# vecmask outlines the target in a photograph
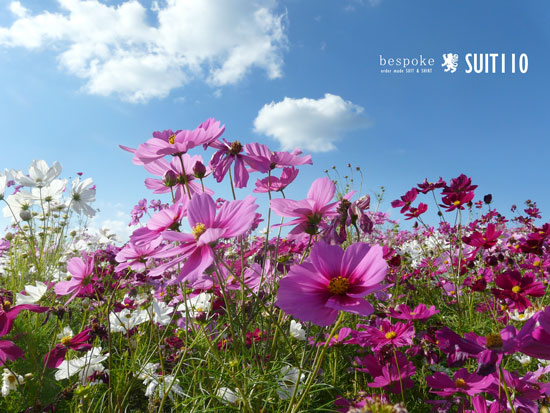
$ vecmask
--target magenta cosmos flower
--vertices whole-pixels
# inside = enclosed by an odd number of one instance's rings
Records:
[[[497,276],[495,282],[499,288],[492,288],[491,290],[494,295],[498,298],[511,301],[510,308],[514,308],[521,312],[532,305],[528,297],[542,297],[545,293],[545,288],[543,284],[536,280],[536,276],[532,273],[526,273],[523,277],[518,270],[512,270],[503,273]]]
[[[23,304],[11,307],[11,302],[4,298],[0,303],[0,337],[6,335],[12,330],[13,324],[19,313],[23,310],[28,310],[33,312],[40,313],[47,311],[50,308],[41,306],[34,304]]]
[[[245,162],[248,163],[249,157],[244,153],[242,144],[238,141],[229,142],[223,138],[223,142],[219,141],[214,141],[210,143],[210,146],[218,150],[212,157],[209,165],[212,170],[213,176],[216,178],[217,182],[221,182],[229,170],[233,162],[234,164],[234,183],[237,188],[242,188],[246,187],[249,178],[249,174],[245,166]]]
[[[325,177],[314,181],[307,195],[306,199],[298,201],[286,199],[277,199],[271,200],[270,205],[274,212],[281,216],[295,218],[290,222],[283,224],[283,226],[296,225],[296,227],[290,231],[290,235],[298,235],[304,233],[315,235],[318,231],[319,227],[323,226],[322,218],[332,218],[339,214],[334,210],[338,202],[329,202],[333,199],[336,189],[335,185],[330,179]]]
[[[357,336],[359,342],[363,347],[365,342],[373,346],[374,351],[377,351],[386,345],[390,345],[394,347],[401,347],[410,345],[414,336],[415,331],[412,323],[397,323],[393,324],[387,320],[382,320],[381,324],[379,328],[366,326],[366,331],[364,332],[360,331]]]
[[[454,373],[454,381],[445,374],[437,371],[433,376],[426,377],[426,381],[429,386],[435,389],[441,389],[439,390],[431,390],[431,392],[441,396],[450,396],[457,392],[473,396],[485,391],[493,384],[494,380],[493,376],[480,376],[474,373],[470,374],[467,369],[463,368]]]
[[[395,309],[391,309],[388,313],[389,316],[395,318],[405,320],[412,320],[425,321],[435,314],[440,312],[433,305],[429,308],[423,303],[417,305],[413,310],[408,305],[402,304],[398,305]]]
[[[84,260],[79,257],[72,258],[67,264],[67,270],[72,276],[69,281],[60,281],[55,285],[54,290],[57,295],[61,296],[73,294],[67,302],[67,303],[71,301],[79,294],[88,290],[88,286],[91,284],[94,271],[94,257],[90,256],[84,255]]]
[[[363,298],[370,293],[384,288],[380,284],[387,272],[387,265],[383,257],[382,247],[376,245],[372,247],[364,243],[356,243],[350,246],[344,251],[338,246],[331,246],[320,240],[313,248],[307,263],[292,266],[287,276],[280,280],[277,301],[277,306],[302,321],[310,321],[317,325],[324,326],[334,323],[340,310],[364,316],[370,315],[374,310],[372,305]]]
[[[19,358],[24,357],[24,352],[17,346],[11,341],[7,340],[0,340],[0,366],[4,365],[7,360],[13,361]]]
[[[80,351],[85,351],[90,350],[93,346],[88,342],[92,339],[91,333],[91,329],[88,328],[73,337],[64,337],[61,339],[61,343],[58,344],[45,356],[44,361],[48,368],[54,368],[59,366],[65,358],[65,356],[69,349]]]
[[[258,207],[255,203],[255,198],[250,196],[244,199],[225,203],[217,210],[215,202],[209,194],[197,194],[189,201],[187,213],[192,234],[168,231],[163,234],[164,240],[175,241],[179,244],[170,251],[163,252],[162,257],[180,255],[179,257],[152,270],[149,275],[154,276],[162,273],[167,269],[181,262],[186,261],[178,277],[172,280],[170,284],[176,284],[185,279],[191,283],[199,279],[207,268],[213,263],[214,255],[212,247],[220,238],[231,238],[244,234],[252,225],[256,216],[254,212]]]

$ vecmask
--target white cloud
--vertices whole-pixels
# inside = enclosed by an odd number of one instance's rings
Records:
[[[19,1],[12,1],[9,6],[10,11],[16,16],[22,18],[26,16],[28,12],[28,10],[24,7],[22,5]]]
[[[336,149],[334,143],[342,139],[346,132],[368,126],[368,119],[364,116],[362,107],[345,100],[338,96],[326,93],[324,97],[316,100],[307,98],[295,99],[286,97],[281,102],[266,104],[259,112],[254,122],[255,131],[272,137],[279,141],[283,150],[291,150],[297,147],[313,152],[326,152]]]
[[[59,52],[58,59],[62,68],[86,81],[84,88],[88,93],[105,96],[114,94],[129,102],[144,102],[152,98],[164,98],[173,89],[198,78],[216,87],[239,82],[253,67],[265,70],[269,78],[278,78],[282,75],[283,53],[287,46],[286,27],[286,14],[276,12],[277,0],[200,0],[171,0],[150,2],[149,11],[138,0],[128,0],[117,6],[96,0],[58,0],[60,12],[45,11],[33,15],[18,1],[11,1],[9,8],[17,18],[10,27],[0,27],[0,46],[33,49],[50,48]],[[150,25],[148,13],[156,17],[156,25]]]

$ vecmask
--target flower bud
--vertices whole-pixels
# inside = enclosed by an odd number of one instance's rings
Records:
[[[172,187],[176,185],[177,183],[178,178],[176,173],[172,170],[168,170],[164,175],[163,180],[164,185],[168,187]]]
[[[194,166],[193,169],[194,176],[199,179],[201,179],[205,177],[207,171],[205,166],[201,161],[197,161]]]
[[[32,215],[30,211],[26,210],[22,210],[19,214],[20,218],[24,221],[29,221],[32,219]]]

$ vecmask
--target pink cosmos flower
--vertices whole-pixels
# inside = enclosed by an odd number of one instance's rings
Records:
[[[179,275],[169,283],[176,284],[185,279],[191,283],[199,279],[204,271],[213,263],[214,255],[212,247],[219,239],[236,237],[246,232],[252,224],[256,217],[254,212],[258,206],[254,203],[255,199],[250,196],[245,199],[224,203],[217,211],[215,202],[209,194],[196,194],[188,204],[188,216],[189,224],[192,230],[191,234],[169,231],[163,234],[164,239],[170,241],[176,241],[180,244],[163,254],[164,257],[182,254],[177,258],[150,271],[151,276],[159,274],[181,262],[186,261]]]
[[[480,376],[474,373],[470,374],[467,369],[463,368],[454,373],[454,381],[449,378],[446,374],[439,372],[434,373],[434,375],[426,377],[426,381],[429,386],[435,389],[442,389],[440,390],[431,390],[431,392],[441,396],[451,396],[455,393],[461,393],[473,396],[485,391],[493,384],[494,380],[493,376]]]
[[[177,229],[182,218],[185,214],[186,210],[186,204],[175,204],[154,214],[144,227],[136,229],[132,234],[130,238],[131,242],[137,245],[142,245],[146,243],[152,243],[153,248],[157,246],[162,242],[161,234],[168,229]],[[188,199],[184,197],[183,200]]]
[[[122,271],[130,267],[134,271],[141,271],[145,269],[149,261],[154,257],[159,258],[159,254],[167,249],[166,247],[156,247],[150,244],[136,245],[129,241],[116,255],[115,260],[120,263],[115,269],[116,273]]]
[[[84,260],[79,257],[72,258],[67,264],[67,270],[73,277],[68,281],[60,281],[55,285],[54,290],[57,295],[61,296],[73,294],[67,302],[67,303],[71,301],[79,294],[85,292],[90,292],[90,288],[88,287],[92,281],[92,279],[94,272],[94,257],[90,256],[84,255]]]
[[[283,226],[296,225],[296,227],[290,231],[290,235],[298,235],[304,233],[311,235],[315,235],[320,227],[327,227],[322,218],[331,218],[338,215],[334,208],[339,202],[329,202],[333,199],[336,189],[335,185],[330,179],[325,177],[314,181],[307,195],[306,199],[299,201],[284,199],[277,199],[271,200],[270,205],[274,212],[283,217],[291,217],[296,218],[291,221],[283,224]]]
[[[539,312],[529,319],[523,326],[516,338],[518,342],[518,350],[527,355],[536,358],[550,360],[550,331],[550,306],[543,312]]]
[[[256,187],[253,192],[260,193],[283,191],[290,183],[292,183],[297,176],[299,171],[293,167],[289,168],[284,168],[281,174],[280,178],[273,176],[269,176],[261,180],[259,178],[256,182]]]
[[[257,171],[265,173],[276,168],[281,168],[287,166],[295,166],[308,164],[312,164],[312,159],[310,155],[300,156],[302,152],[300,150],[296,150],[291,153],[289,152],[272,152],[266,145],[257,143],[245,144],[245,149],[249,157],[248,162],[252,171]]]
[[[196,146],[203,145],[207,145],[218,138],[225,131],[225,126],[220,126],[220,122],[211,118],[203,122],[195,130],[180,130],[174,133],[171,129],[160,132],[154,132],[153,137],[146,142],[139,145],[137,149],[130,148],[121,146],[121,148],[134,153],[133,163],[139,165],[146,164],[163,157],[167,155],[177,156],[181,155]]]
[[[238,141],[229,142],[223,139],[223,142],[219,141],[210,142],[210,146],[219,150],[211,157],[210,166],[214,176],[218,182],[221,182],[227,173],[233,162],[234,162],[234,183],[237,188],[242,188],[246,187],[249,178],[249,174],[245,167],[245,162],[247,162],[248,164],[249,156],[243,153],[243,145]]]
[[[92,344],[87,343],[91,340],[91,329],[88,328],[73,337],[64,337],[61,339],[61,343],[57,344],[44,358],[44,362],[48,368],[54,368],[59,366],[63,361],[68,350],[70,349],[78,351],[86,351],[92,349]]]
[[[358,332],[357,339],[364,346],[365,341],[374,347],[372,348],[376,351],[387,345],[398,347],[411,345],[415,330],[412,323],[397,323],[393,324],[387,320],[382,320],[381,324],[379,328],[366,326],[366,330]]]
[[[188,187],[191,195],[204,192],[213,195],[213,191],[196,183],[194,171],[197,163],[202,163],[202,157],[198,155],[192,156],[184,154],[180,157],[173,157],[170,163],[163,159],[159,159],[145,165],[145,169],[152,174],[163,177],[162,179],[148,178],[145,181],[145,186],[157,193],[167,193],[174,190],[175,202],[183,202],[185,198],[189,197],[187,190]]]
[[[377,357],[372,355],[368,355],[362,358],[356,357],[356,363],[363,367],[357,369],[358,371],[367,372],[373,377],[374,381],[367,385],[372,388],[383,388],[395,394],[401,394],[402,390],[414,387],[414,382],[409,378],[417,372],[414,364],[410,362],[404,354],[400,352],[395,352],[396,362],[392,356],[388,361],[381,364]]]
[[[292,266],[287,276],[280,280],[276,305],[288,313],[303,321],[310,321],[317,325],[324,326],[334,323],[340,310],[364,316],[370,315],[374,310],[371,304],[366,301],[363,297],[373,292],[385,288],[379,284],[385,277],[387,270],[387,265],[382,256],[382,248],[376,245],[372,247],[364,243],[356,243],[350,246],[344,251],[338,246],[331,246],[320,240],[312,249],[308,262]]]
[[[428,309],[425,304],[419,304],[412,310],[408,305],[401,304],[394,309],[390,309],[388,313],[389,316],[395,318],[405,320],[414,320],[425,321],[435,314],[440,312],[433,305]]]

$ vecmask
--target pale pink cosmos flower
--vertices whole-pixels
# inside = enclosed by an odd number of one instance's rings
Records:
[[[257,143],[245,144],[245,149],[249,158],[247,163],[251,166],[251,170],[265,173],[276,168],[281,168],[289,166],[295,166],[308,164],[312,165],[312,160],[311,155],[299,156],[302,152],[298,149],[292,152],[281,152],[277,151],[273,152],[266,145]]]
[[[186,212],[186,205],[182,203],[180,204],[175,204],[154,214],[144,227],[136,229],[132,234],[130,238],[131,242],[137,245],[142,245],[147,243],[151,243],[152,247],[157,247],[162,241],[161,233],[169,229],[177,229],[182,218]],[[182,201],[186,200],[185,196]]]
[[[167,155],[178,156],[183,154],[194,147],[201,145],[207,145],[218,138],[225,131],[225,126],[220,126],[220,122],[210,117],[193,130],[180,130],[175,132],[168,130],[153,133],[153,137],[146,142],[139,145],[137,149],[121,146],[121,148],[134,154],[133,163],[139,165],[146,164],[158,159],[162,158]]]
[[[67,270],[72,276],[70,280],[66,281],[61,281],[56,284],[54,288],[55,293],[59,296],[63,296],[72,294],[67,303],[71,301],[79,294],[89,289],[89,285],[91,284],[94,271],[94,257],[84,254],[83,258],[77,257],[70,259],[67,263]]]
[[[270,205],[274,212],[281,216],[295,218],[291,221],[281,225],[297,225],[288,233],[291,235],[298,235],[304,233],[311,235],[317,234],[320,228],[326,227],[326,223],[322,222],[324,218],[331,218],[338,215],[334,208],[339,202],[331,202],[334,196],[336,189],[335,185],[330,179],[325,177],[314,181],[307,195],[306,199],[298,201],[287,199],[277,199],[271,200]]]
[[[245,233],[253,223],[255,218],[255,211],[258,206],[254,203],[255,199],[250,196],[242,200],[225,202],[218,210],[212,197],[207,194],[196,194],[189,202],[187,212],[189,223],[192,230],[191,234],[169,231],[163,233],[163,239],[170,241],[175,241],[179,243],[176,247],[163,253],[163,257],[181,255],[170,262],[151,270],[150,275],[154,276],[162,273],[167,269],[186,260],[181,272],[175,279],[171,280],[171,284],[176,284],[184,280],[192,284],[202,276],[204,271],[213,263],[214,255],[212,247],[219,239],[236,237]]]

